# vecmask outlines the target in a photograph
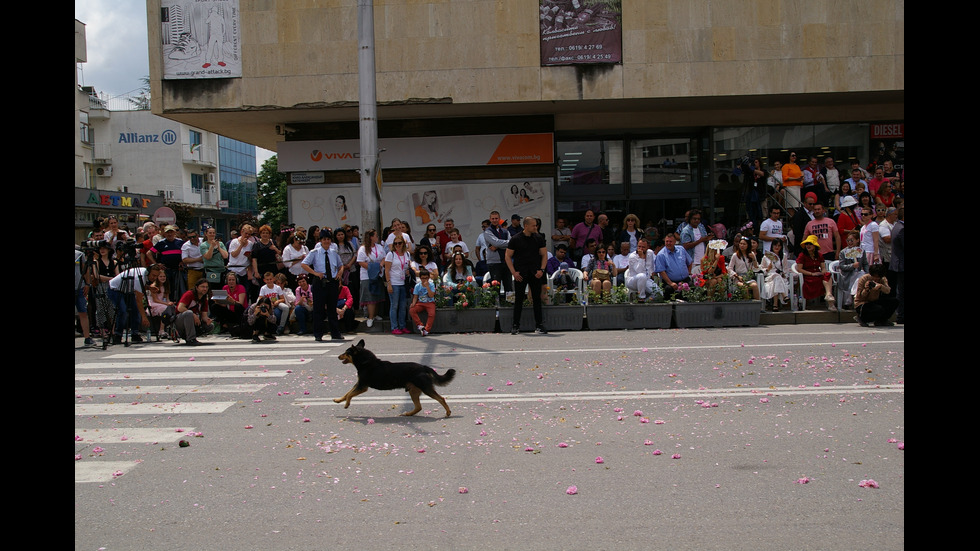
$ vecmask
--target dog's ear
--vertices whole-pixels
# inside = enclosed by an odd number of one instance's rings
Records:
[[[362,339],[354,346],[359,349],[364,349],[365,343],[363,339]]]

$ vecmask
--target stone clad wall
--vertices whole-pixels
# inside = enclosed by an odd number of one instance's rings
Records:
[[[450,98],[454,104],[556,101],[560,100],[727,96],[887,90],[904,90],[904,2],[887,0],[623,0],[623,64],[595,69],[539,66],[538,3],[534,0],[375,0],[375,22],[378,101],[382,103],[418,98]],[[180,109],[234,109],[249,106],[291,107],[314,103],[339,104],[358,101],[356,0],[241,0],[244,78],[209,84],[160,85],[158,0],[148,1],[151,71],[154,84],[154,111]]]

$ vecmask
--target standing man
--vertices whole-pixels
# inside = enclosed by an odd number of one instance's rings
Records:
[[[505,259],[506,250],[510,240],[510,236],[507,230],[500,227],[500,215],[498,211],[491,211],[489,219],[491,224],[484,232],[484,237],[487,244],[487,265],[490,278],[500,282],[502,291],[508,294],[512,292],[511,278],[507,274]]]
[[[842,172],[837,169],[832,156],[828,155],[824,160],[824,165],[820,168],[820,172],[824,180],[824,184],[826,191],[826,195],[822,198],[824,202],[830,209],[833,205],[830,199],[833,195],[840,187],[841,182],[844,180]]]
[[[521,226],[521,217],[517,214],[512,214],[510,226],[507,227],[507,230],[511,237],[515,236],[523,231],[523,229]]]
[[[882,263],[885,267],[886,271],[886,276],[890,282],[897,283],[897,273],[891,268],[893,232],[895,225],[898,220],[898,208],[890,207],[884,212],[884,219],[879,223],[879,247]],[[895,296],[897,290],[894,286],[890,291],[889,296]]]
[[[796,209],[800,208],[801,190],[803,183],[803,175],[801,170],[797,163],[797,153],[791,150],[788,162],[781,166],[782,180],[782,184],[785,191],[785,203],[787,207]]]
[[[836,260],[839,256],[841,247],[839,230],[835,222],[830,218],[826,216],[826,210],[823,204],[817,202],[814,206],[814,219],[806,224],[803,237],[804,239],[811,234],[817,237],[819,250],[823,252],[823,256],[825,260],[830,261]]]
[[[194,230],[189,230],[187,236],[187,241],[183,243],[181,250],[182,263],[187,272],[188,284],[188,289],[194,289],[198,279],[202,278],[204,274],[203,270],[204,266],[200,240],[198,232]]]
[[[537,233],[537,223],[534,217],[525,217],[523,231],[512,237],[508,245],[505,256],[505,262],[516,283],[512,335],[518,334],[520,329],[520,322],[526,287],[530,285],[530,299],[532,303],[536,328],[534,333],[543,334],[548,334],[543,324],[543,315],[541,301],[541,293],[545,278],[547,255],[544,239]]]
[[[817,199],[816,194],[811,192],[806,194],[803,205],[804,208],[797,208],[796,212],[791,219],[791,227],[793,231],[794,243],[794,252],[797,253],[802,250],[801,245],[806,226],[814,217],[814,210]]]
[[[602,236],[598,241],[599,244],[609,245],[614,243],[617,231],[609,225],[609,219],[607,215],[603,213],[600,213],[597,218],[597,224],[601,230]]]
[[[896,273],[897,301],[896,322],[900,324],[904,324],[904,314],[905,310],[904,305],[905,298],[904,265],[905,261],[904,256],[904,208],[899,208],[896,214],[897,220],[891,230],[892,237],[891,242],[891,257],[890,270]]]
[[[148,258],[151,263],[161,263],[165,268],[166,276],[170,283],[170,300],[176,302],[181,298],[186,289],[186,282],[180,269],[182,262],[181,258],[183,241],[177,238],[177,226],[168,224],[164,229],[164,239],[159,240],[147,253]]]
[[[782,209],[778,204],[770,206],[770,217],[761,223],[759,238],[763,243],[764,251],[769,252],[772,246],[772,242],[778,240],[782,241],[785,249],[786,236],[783,231],[783,224],[781,219]]]
[[[567,227],[567,221],[563,218],[558,218],[556,222],[556,226],[553,231],[552,238],[553,246],[557,251],[557,246],[560,244],[565,244],[566,248],[573,247],[571,233],[571,229]]]
[[[572,257],[577,260],[580,260],[585,251],[584,250],[587,239],[592,238],[598,241],[602,239],[602,233],[600,228],[594,223],[595,215],[592,210],[587,210],[584,216],[584,221],[577,224],[572,228],[571,236],[575,243]]]
[[[328,323],[332,340],[345,340],[339,329],[337,313],[337,305],[339,293],[339,279],[343,273],[343,264],[336,250],[331,250],[333,235],[330,230],[323,228],[320,233],[320,247],[313,250],[305,257],[302,263],[303,269],[312,276],[311,283],[313,290],[313,312],[314,336],[316,342],[322,342],[324,333],[324,316]]]
[[[665,286],[664,298],[669,299],[678,291],[679,283],[690,282],[690,274],[692,263],[690,256],[684,248],[675,246],[676,241],[673,234],[666,234],[664,241],[664,247],[657,253],[655,261],[655,271],[659,273]]]

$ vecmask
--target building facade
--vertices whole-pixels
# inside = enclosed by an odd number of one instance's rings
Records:
[[[101,217],[115,215],[124,226],[133,228],[148,220],[175,220],[183,225],[198,229],[204,224],[225,227],[241,213],[255,213],[255,147],[219,136],[215,133],[160,117],[147,110],[110,110],[92,87],[80,88],[76,72],[75,214],[76,237],[84,238]],[[76,63],[84,62],[84,25],[76,20]],[[228,190],[223,189],[223,181],[228,181]]]
[[[904,149],[904,4],[900,2],[806,2],[799,0],[626,0],[600,3],[587,0],[376,0],[374,10],[378,127],[383,172],[382,219],[397,216],[424,223],[420,206],[434,196],[468,218],[465,224],[476,227],[489,210],[577,220],[586,208],[606,210],[617,224],[630,211],[645,221],[676,220],[691,206],[706,205],[714,218],[735,224],[744,216],[736,158],[753,155],[769,166],[791,149],[869,164],[881,146]],[[290,172],[290,215],[297,223],[330,225],[358,208],[358,175],[346,163],[358,136],[357,1],[327,0],[314,4],[284,0],[218,0],[181,14],[183,23],[219,12],[225,16],[224,58],[240,67],[240,76],[198,74],[193,78],[170,78],[175,50],[161,15],[175,0],[148,1],[151,80],[154,113],[280,151],[279,169]],[[583,34],[598,25],[619,28],[619,60],[551,65],[544,53],[550,37]],[[551,155],[541,156],[541,142],[517,155],[495,155],[492,160],[453,163],[461,151],[479,150],[487,136],[505,142],[533,140],[549,135]],[[394,160],[421,150],[415,161]],[[213,41],[213,32],[197,41]]]

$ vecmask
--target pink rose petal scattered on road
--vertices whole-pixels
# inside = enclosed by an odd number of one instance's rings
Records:
[[[566,494],[571,495],[575,495],[579,492],[576,486],[572,485],[567,488],[566,493]]]
[[[874,488],[876,489],[879,488],[879,485],[875,480],[871,479],[866,479],[868,480],[863,480],[859,483],[859,487]]]
[[[800,478],[794,483],[799,484],[806,484],[810,482],[810,479],[807,477],[803,477],[801,478]]]
[[[458,489],[458,493],[463,494],[464,494],[468,493],[468,489],[465,487],[459,487]]]
[[[559,442],[557,445],[557,447],[562,448],[567,448],[568,446],[569,445],[565,442]]]
[[[664,452],[659,449],[655,449],[652,453],[654,455],[662,455]]]
[[[597,456],[595,459],[595,463],[598,464],[603,464],[604,462],[603,458],[601,456]]]
[[[677,459],[681,458],[681,455],[678,453],[676,453],[671,456],[672,459]]]

